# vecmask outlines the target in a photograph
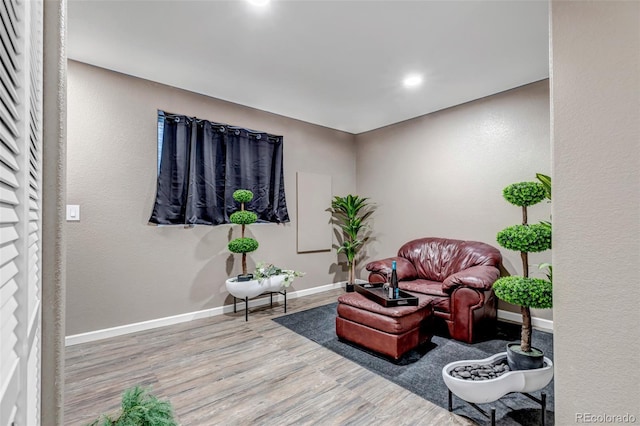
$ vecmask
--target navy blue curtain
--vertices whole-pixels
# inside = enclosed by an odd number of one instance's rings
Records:
[[[283,164],[283,137],[195,118],[160,111],[164,122],[160,147],[160,154],[156,200],[150,220],[151,223],[167,225],[193,225],[197,224],[214,225],[229,223],[229,215],[240,208],[232,196],[236,189],[250,189],[254,194],[254,199],[244,207],[256,213],[260,222],[289,223],[284,187]]]

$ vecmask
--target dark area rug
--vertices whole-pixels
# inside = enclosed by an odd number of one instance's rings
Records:
[[[499,322],[497,334],[495,339],[472,344],[467,344],[439,336],[434,336],[430,345],[422,350],[412,350],[396,362],[357,346],[339,341],[335,333],[335,322],[337,302],[273,319],[276,322],[399,385],[431,402],[447,409],[448,403],[447,388],[442,378],[442,368],[450,362],[468,359],[482,359],[504,351],[507,342],[519,341],[521,325]],[[518,425],[527,426],[540,425],[540,405],[519,393],[511,393],[492,403],[479,405],[486,413],[494,406],[496,410],[496,425]],[[453,400],[453,412],[482,424],[490,424],[489,420],[468,404],[454,395]],[[553,334],[534,330],[532,338],[533,345],[544,351],[546,357],[553,360]],[[553,401],[553,379],[550,384],[542,390],[547,394],[546,425],[554,425]],[[533,396],[540,398],[540,392],[534,392]]]

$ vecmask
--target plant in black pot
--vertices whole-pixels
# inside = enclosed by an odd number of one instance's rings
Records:
[[[349,270],[349,280],[346,285],[346,291],[350,292],[354,291],[356,257],[360,247],[366,239],[362,237],[361,232],[366,226],[365,222],[372,213],[368,197],[361,197],[349,194],[343,197],[335,196],[332,202],[332,212],[334,216],[334,223],[338,224],[342,231],[342,243],[337,249],[337,253],[343,252],[346,257]]]
[[[245,237],[245,226],[257,222],[257,215],[253,212],[245,210],[245,204],[249,202],[253,199],[253,194],[250,190],[240,189],[233,193],[234,200],[240,203],[241,207],[239,211],[232,213],[229,219],[232,223],[241,225],[241,237],[230,241],[228,245],[229,250],[234,253],[242,254],[242,274],[237,276],[237,281],[248,281],[253,278],[253,274],[248,274],[247,269],[246,254],[257,250],[259,243],[254,239],[249,237]]]
[[[529,277],[528,252],[541,252],[551,248],[551,227],[541,223],[535,224],[527,224],[527,207],[537,204],[547,197],[547,193],[544,186],[537,182],[521,182],[507,186],[503,191],[504,198],[510,203],[522,208],[522,224],[508,227],[497,233],[497,241],[504,248],[520,252],[523,270],[522,276],[509,276],[500,278],[494,283],[493,288],[498,298],[521,307],[522,320],[521,341],[507,344],[507,356],[510,368],[514,370],[541,368],[544,363],[544,353],[531,345],[532,328],[530,308],[539,309],[547,309],[552,307],[552,282],[547,280]]]

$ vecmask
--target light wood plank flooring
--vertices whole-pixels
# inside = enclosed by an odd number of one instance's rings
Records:
[[[252,308],[248,322],[244,322],[244,313],[227,314],[66,348],[65,425],[86,425],[104,412],[117,412],[122,391],[135,385],[150,386],[158,398],[171,400],[180,425],[457,425],[476,424],[447,411],[271,321],[274,317],[283,315],[283,306],[274,303],[273,310],[269,306]],[[288,301],[288,314],[332,302],[344,291],[339,289]]]

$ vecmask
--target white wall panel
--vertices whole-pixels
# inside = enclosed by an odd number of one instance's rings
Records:
[[[331,250],[332,238],[330,205],[332,198],[331,176],[324,174],[297,172],[297,252],[303,252],[322,251]]]

